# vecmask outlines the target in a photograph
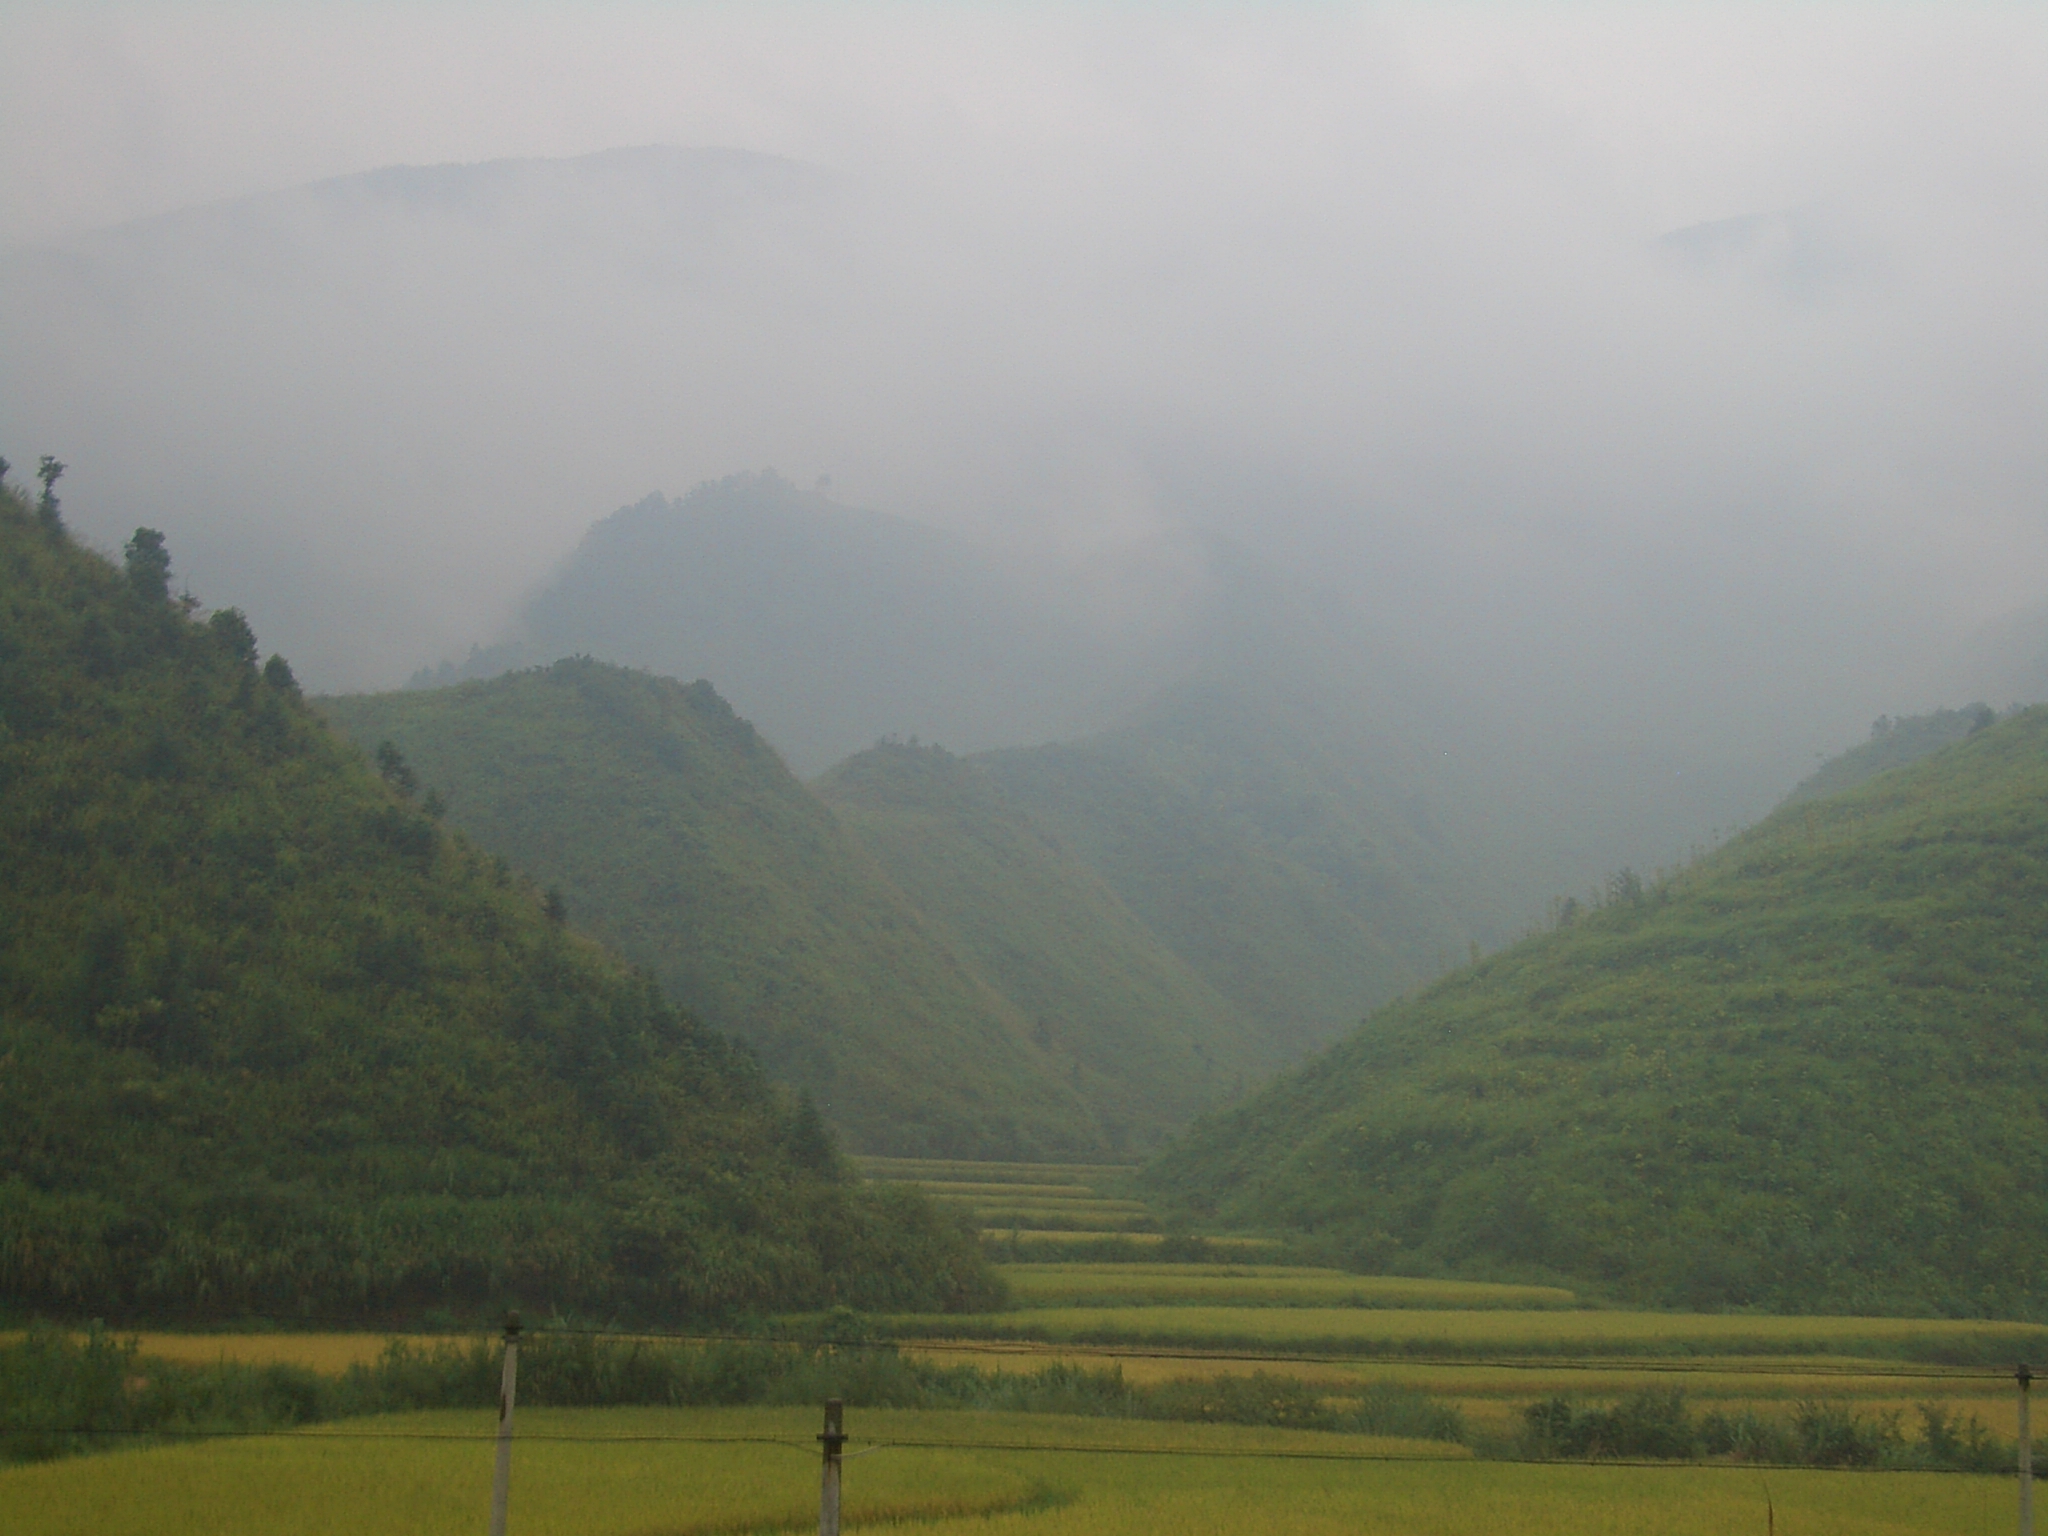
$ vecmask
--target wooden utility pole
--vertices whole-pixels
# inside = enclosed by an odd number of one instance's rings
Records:
[[[834,1398],[825,1403],[824,1430],[818,1437],[823,1447],[823,1458],[819,1530],[820,1536],[840,1536],[841,1454],[846,1437],[843,1431],[843,1400]]]
[[[2019,1488],[2019,1536],[2034,1536],[2030,1410],[2031,1370],[2024,1361],[2017,1365],[2015,1373],[2018,1391],[2017,1465]]]
[[[519,1342],[522,1325],[517,1311],[508,1314],[505,1324],[499,1422],[497,1436],[496,1462],[490,1522],[490,1536],[505,1536],[507,1525],[511,1456]]]

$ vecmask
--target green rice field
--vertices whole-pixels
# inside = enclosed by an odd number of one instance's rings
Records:
[[[1389,1308],[1191,1304],[1115,1306],[1047,1306],[968,1317],[933,1314],[892,1319],[890,1325],[908,1336],[1035,1339],[1057,1342],[1266,1349],[1295,1352],[1410,1355],[1747,1356],[1847,1355],[1952,1362],[2048,1358],[2048,1328],[1971,1320],[1654,1313],[1618,1310]]]
[[[1159,1225],[1146,1203],[1118,1191],[1134,1170],[1128,1165],[1074,1165],[1018,1164],[891,1158],[862,1158],[855,1161],[863,1177],[873,1182],[904,1183],[920,1189],[943,1209],[967,1216],[988,1236],[1036,1247],[1039,1239],[1084,1241],[1105,1237],[1153,1237]]]
[[[1000,1267],[1019,1305],[1027,1307],[1206,1306],[1244,1307],[1479,1308],[1568,1308],[1577,1304],[1575,1294],[1562,1288],[1361,1275],[1331,1269],[1248,1264],[1185,1263],[1046,1263]]]
[[[1798,1470],[1710,1460],[1654,1465],[1515,1461],[1528,1407],[1539,1401],[1611,1405],[1645,1389],[1681,1389],[1696,1412],[1749,1413],[1784,1424],[1816,1401],[1910,1425],[1930,1402],[2009,1441],[2016,1429],[2016,1393],[1990,1366],[2048,1355],[2048,1329],[1986,1321],[1659,1313],[1599,1307],[1560,1287],[1390,1276],[1263,1262],[1271,1241],[1251,1233],[1185,1238],[1117,1229],[1151,1215],[1122,1188],[1124,1169],[865,1160],[867,1177],[919,1185],[983,1228],[992,1254],[1028,1248],[1031,1261],[999,1265],[1013,1301],[1004,1313],[871,1319],[912,1358],[1022,1377],[1056,1364],[1118,1373],[1135,1389],[1257,1395],[1260,1372],[1335,1410],[1392,1389],[1422,1393],[1462,1417],[1465,1444],[1133,1417],[849,1407],[845,1526],[1020,1536],[1136,1536],[1141,1533],[1637,1533],[1985,1533],[2012,1528],[2013,1479],[1969,1473]],[[464,1410],[344,1420],[286,1434],[177,1443],[0,1470],[0,1533],[239,1532],[287,1536],[366,1531],[411,1536],[482,1529],[488,1506],[492,1416]],[[815,1528],[817,1408],[522,1409],[510,1528],[523,1536],[691,1536]],[[144,1352],[176,1360],[298,1363],[331,1375],[379,1356],[383,1334],[145,1334]]]
[[[1170,1239],[1159,1232],[1105,1232],[1097,1230],[1018,1230],[1013,1228],[982,1226],[979,1232],[989,1250],[1000,1257],[1014,1251],[1048,1262],[1063,1261],[1066,1250],[1107,1243],[1132,1255],[1164,1246]],[[1200,1240],[1205,1251],[1244,1254],[1247,1258],[1271,1254],[1283,1246],[1275,1240],[1249,1236],[1205,1236]]]
[[[863,1177],[879,1182],[1036,1184],[1063,1188],[1121,1181],[1136,1171],[1135,1164],[1056,1164],[875,1157],[855,1157],[852,1162]]]
[[[1278,1431],[987,1414],[849,1410],[844,1487],[847,1529],[915,1527],[938,1536],[1136,1536],[1162,1532],[1243,1536],[1338,1533],[1564,1536],[1743,1536],[1769,1528],[1795,1536],[1983,1534],[2012,1528],[2011,1479],[1941,1474],[1513,1464],[1479,1461],[1443,1445]],[[0,1471],[0,1527],[14,1536],[180,1536],[229,1531],[255,1536],[469,1536],[487,1523],[494,1416],[473,1412],[391,1416],[328,1429],[117,1453]],[[518,1415],[509,1528],[523,1536],[693,1536],[812,1528],[817,1516],[816,1413],[793,1409],[542,1410]]]

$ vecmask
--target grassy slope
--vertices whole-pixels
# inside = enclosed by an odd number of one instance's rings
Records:
[[[1030,1019],[1036,1040],[1067,1065],[1071,1080],[1101,1113],[1113,1148],[1148,1144],[1242,1084],[1265,1064],[1224,998],[1159,941],[1094,873],[1012,807],[984,768],[938,749],[885,745],[842,762],[816,784],[818,792],[923,912],[942,923],[961,953]]]
[[[1918,716],[1882,718],[1874,725],[1869,740],[1831,758],[1799,784],[1786,799],[1787,804],[1820,799],[1860,785],[1881,772],[1911,764],[1995,722],[1996,714],[1981,702],[1961,710],[1942,709]]]
[[[1232,1222],[1312,1229],[1373,1263],[1477,1274],[1566,1276],[1657,1303],[1886,1312],[2048,1316],[2048,1233],[2037,1220],[2048,1192],[2048,1040],[2039,957],[2048,952],[2048,710],[2035,709],[1831,799],[1788,806],[1667,886],[1516,946],[1378,1014],[1342,1045],[1241,1108],[1201,1126],[1148,1175],[1161,1199]]]
[[[331,719],[367,747],[389,738],[447,799],[449,819],[486,847],[564,891],[572,915],[653,972],[674,999],[753,1044],[775,1077],[813,1088],[830,1118],[863,1150],[960,1155],[1069,1155],[1101,1149],[1098,1124],[1055,1057],[1032,1042],[1023,1016],[973,974],[756,733],[705,683],[686,685],[582,659],[455,688],[324,700]]]
[[[264,1311],[359,1315],[506,1301],[673,1317],[826,1296],[973,1295],[979,1266],[958,1235],[916,1204],[849,1189],[829,1149],[774,1095],[746,1055],[670,1009],[649,980],[543,916],[537,894],[388,788],[303,703],[286,675],[258,671],[253,640],[232,610],[200,625],[37,521],[13,494],[0,492],[0,942],[0,1304],[123,1316]]]

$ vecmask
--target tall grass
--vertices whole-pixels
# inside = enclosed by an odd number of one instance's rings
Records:
[[[41,1460],[124,1444],[163,1434],[286,1427],[334,1416],[335,1383],[302,1367],[284,1364],[190,1366],[140,1357],[136,1339],[117,1339],[96,1327],[80,1338],[40,1325],[0,1352],[0,1462]]]
[[[1943,1405],[1917,1404],[1920,1434],[1910,1436],[1897,1409],[1860,1413],[1842,1402],[1801,1400],[1787,1418],[1766,1416],[1748,1408],[1694,1416],[1681,1390],[1641,1390],[1610,1405],[1583,1406],[1561,1396],[1527,1406],[1516,1450],[1539,1458],[1684,1460],[1705,1457],[1779,1465],[1997,1472],[2014,1466],[2016,1446],[1991,1433],[1974,1415],[1959,1417]]]
[[[1333,1395],[1327,1385],[1266,1373],[1135,1383],[1120,1371],[1057,1363],[1024,1373],[919,1361],[884,1345],[818,1346],[760,1339],[683,1343],[593,1334],[534,1334],[522,1347],[518,1389],[521,1403],[535,1408],[792,1406],[837,1397],[858,1408],[977,1410],[1264,1427],[1465,1443],[1473,1439],[1458,1409],[1413,1387],[1383,1381]],[[487,1408],[496,1402],[502,1360],[497,1342],[391,1342],[377,1359],[332,1377],[289,1364],[187,1364],[143,1356],[136,1340],[38,1327],[0,1353],[0,1461],[34,1461],[197,1433],[246,1433],[405,1410]],[[1896,1410],[1857,1411],[1841,1403],[1809,1399],[1781,1418],[1742,1409],[1695,1414],[1680,1391],[1646,1389],[1611,1403],[1584,1404],[1559,1396],[1529,1406],[1513,1443],[1478,1446],[1484,1452],[1561,1459],[1729,1459],[1771,1464],[1995,1471],[2012,1466],[2015,1448],[1979,1423],[1935,1404],[1919,1404],[1916,1435]]]

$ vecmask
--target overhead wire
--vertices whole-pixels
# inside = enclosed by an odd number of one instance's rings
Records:
[[[1129,1445],[1067,1441],[888,1438],[839,1459],[849,1461],[887,1450],[1151,1457],[1267,1461],[1457,1465],[1476,1464],[1632,1468],[1658,1470],[1904,1472],[2005,1476],[2011,1473],[1977,1474],[1968,1468],[1829,1465],[1793,1462],[1721,1461],[1627,1457],[1550,1458],[1521,1455],[1463,1455],[1453,1452],[1190,1445]],[[314,1425],[238,1430],[164,1429],[0,1429],[0,1435],[73,1436],[167,1440],[256,1439],[289,1436],[305,1441],[491,1444],[499,1439],[495,1431],[340,1431]],[[821,1454],[817,1446],[766,1436],[667,1434],[576,1434],[546,1431],[517,1433],[515,1443],[602,1445],[751,1445],[795,1451],[809,1458]],[[1217,1426],[1272,1430],[1272,1426]],[[862,1437],[850,1436],[847,1443],[858,1444]]]

